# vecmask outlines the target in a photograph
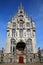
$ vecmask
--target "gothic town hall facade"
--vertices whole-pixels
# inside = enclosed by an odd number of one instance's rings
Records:
[[[27,13],[25,13],[23,8],[22,5],[18,8],[17,14],[16,12],[16,16],[15,14],[9,22],[8,20],[7,31],[7,37],[6,42],[5,53],[4,51],[5,55],[4,54],[5,57],[4,58],[5,62],[11,62],[18,63],[22,63],[33,62],[33,54],[36,54],[37,53],[36,42],[36,34],[35,36],[36,31],[35,24],[33,20],[32,21],[32,17],[31,19],[30,17],[25,14]]]

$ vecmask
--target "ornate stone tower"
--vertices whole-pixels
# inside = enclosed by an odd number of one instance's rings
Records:
[[[13,55],[14,55],[14,59],[17,59],[13,61],[16,62],[18,63],[19,61],[20,63],[24,62],[25,63],[30,61],[31,59],[30,54],[32,54],[37,53],[36,44],[36,34],[35,36],[36,30],[35,25],[33,20],[25,14],[24,10],[21,4],[20,7],[19,6],[18,11],[16,15],[12,17],[12,20],[8,22],[7,29],[7,36],[6,45],[5,52],[6,54],[9,53]]]

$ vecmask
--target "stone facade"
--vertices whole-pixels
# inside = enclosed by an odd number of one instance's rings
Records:
[[[19,63],[19,62],[22,63],[23,62],[24,63],[32,61],[30,62],[34,61],[32,60],[33,56],[33,55],[37,53],[36,42],[36,36],[35,32],[36,34],[36,29],[34,21],[31,19],[33,18],[31,18],[25,14],[24,10],[21,4],[20,7],[19,6],[18,11],[16,15],[12,17],[12,20],[8,21],[7,29],[7,33],[6,46],[5,50],[4,54],[5,52],[4,57],[5,55],[4,59],[8,58],[7,59],[5,62],[8,62],[6,61],[11,62],[12,61],[12,62]],[[16,47],[17,47],[17,48],[16,49]],[[6,57],[6,55],[7,55],[7,56]],[[21,61],[20,62],[20,60],[21,60]],[[13,59],[13,61],[12,60]]]

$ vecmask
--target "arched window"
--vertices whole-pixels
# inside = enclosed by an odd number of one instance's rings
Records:
[[[22,28],[23,28],[23,23],[19,23],[19,27]]]
[[[31,35],[31,33],[30,29],[27,29],[27,33],[28,39]]]
[[[16,23],[14,21],[13,23],[13,27],[16,27]]]
[[[32,39],[28,39],[27,42],[27,44],[32,45]]]
[[[30,27],[30,23],[28,21],[26,24],[26,27]]]
[[[16,35],[16,30],[14,29],[12,29],[12,36],[15,37]]]
[[[27,42],[27,49],[28,51],[32,51],[33,50],[32,43],[32,39],[28,39]]]
[[[10,49],[11,53],[14,53],[16,48],[16,44],[15,46],[16,42],[16,40],[15,39],[11,39],[11,44]]]
[[[15,39],[11,39],[11,44],[15,44],[16,42],[16,40]]]

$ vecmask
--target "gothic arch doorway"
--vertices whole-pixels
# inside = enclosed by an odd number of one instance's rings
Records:
[[[26,46],[26,44],[22,41],[21,41],[17,43],[16,48],[17,49],[21,51],[25,51],[24,50]]]
[[[17,43],[16,48],[18,51],[17,55],[18,53],[19,55],[18,62],[20,63],[24,63],[24,57],[22,56],[25,48],[26,46],[26,44],[22,41],[21,41]]]

